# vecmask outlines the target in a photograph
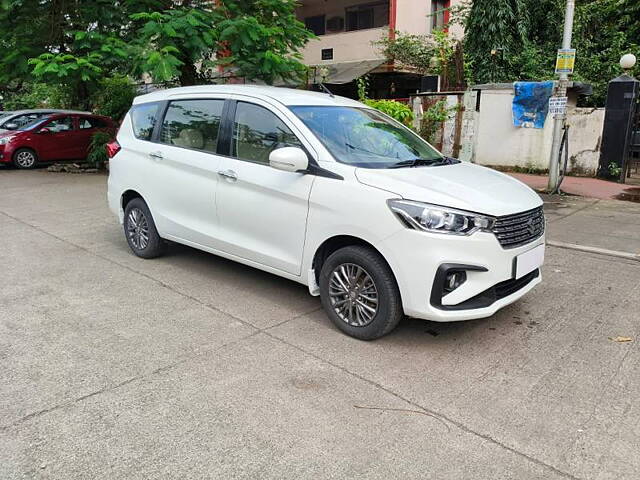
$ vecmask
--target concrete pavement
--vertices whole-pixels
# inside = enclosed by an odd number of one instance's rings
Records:
[[[280,478],[631,479],[640,477],[640,381],[639,326],[640,262],[562,248],[548,247],[543,283],[518,303],[485,320],[452,324],[405,320],[394,333],[376,342],[359,342],[336,331],[303,286],[186,247],[172,246],[167,257],[146,262],[131,255],[118,225],[105,206],[105,176],[0,170],[0,392],[0,478]],[[640,252],[640,204],[564,198],[548,198],[549,239],[628,252]],[[633,337],[627,344],[609,340],[617,336]]]

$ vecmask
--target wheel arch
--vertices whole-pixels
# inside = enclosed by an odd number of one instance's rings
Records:
[[[123,211],[126,207],[128,203],[132,200],[136,198],[140,198],[143,200],[145,200],[143,196],[138,192],[137,191],[132,189],[127,189],[121,196],[121,207]]]
[[[335,235],[323,241],[316,250],[311,264],[315,274],[315,279],[318,283],[320,276],[320,272],[325,261],[331,254],[340,249],[349,246],[362,246],[367,247],[378,253],[385,262],[394,276],[397,284],[397,278],[392,267],[381,251],[369,242],[359,237],[351,235]]]

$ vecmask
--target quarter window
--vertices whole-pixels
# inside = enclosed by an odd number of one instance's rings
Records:
[[[218,136],[224,102],[224,100],[181,100],[171,102],[167,111],[163,122],[160,141],[167,144],[216,153]]]
[[[80,118],[79,123],[79,129],[105,128],[109,126],[103,120],[96,118],[84,118]]]
[[[132,125],[135,137],[142,140],[151,140],[155,124],[157,120],[159,107],[159,103],[148,103],[134,106],[131,111]]]
[[[267,109],[253,104],[238,102],[235,117],[231,155],[243,160],[266,164],[269,164],[269,155],[274,149],[285,147],[303,147],[295,135],[277,116]]]

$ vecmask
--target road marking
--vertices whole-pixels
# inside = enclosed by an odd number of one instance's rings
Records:
[[[627,259],[640,262],[640,254],[635,254],[627,252],[612,250],[596,247],[568,243],[556,241],[548,240],[545,242],[549,246],[591,253]]]

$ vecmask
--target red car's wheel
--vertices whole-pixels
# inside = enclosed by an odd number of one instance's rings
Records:
[[[26,148],[20,148],[14,153],[13,158],[13,162],[16,167],[20,169],[28,169],[32,168],[36,166],[38,162],[38,158],[36,152],[30,149]]]

